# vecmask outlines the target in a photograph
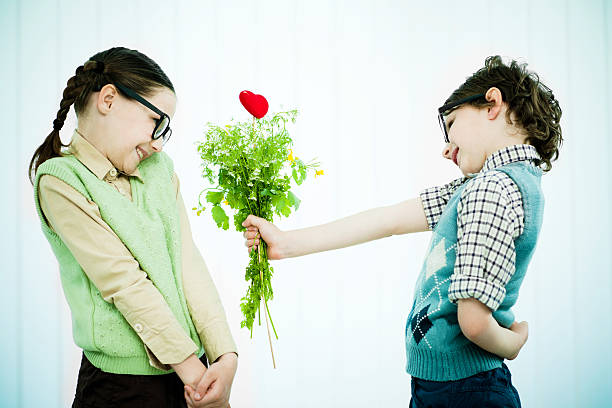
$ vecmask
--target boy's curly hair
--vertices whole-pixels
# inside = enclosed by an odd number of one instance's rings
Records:
[[[526,69],[527,64],[520,64],[513,60],[509,65],[504,65],[501,56],[487,56],[484,66],[467,79],[460,87],[455,90],[445,103],[450,103],[477,94],[485,94],[489,88],[496,87],[501,91],[502,99],[507,105],[506,120],[508,124],[512,124],[511,114],[514,114],[515,124],[527,132],[526,142],[534,146],[542,159],[535,162],[546,172],[552,168],[551,161],[557,160],[563,139],[560,124],[562,112],[558,102],[549,88],[541,82],[537,74]],[[492,106],[492,102],[487,102],[483,97],[467,103],[478,108]]]

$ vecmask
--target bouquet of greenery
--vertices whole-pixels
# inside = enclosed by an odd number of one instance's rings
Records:
[[[241,95],[242,104],[254,115],[252,122],[233,122],[222,127],[208,122],[205,141],[199,142],[197,148],[203,163],[203,175],[213,187],[202,190],[198,200],[197,215],[206,210],[201,197],[205,193],[205,202],[212,205],[211,214],[217,226],[226,230],[230,227],[226,208],[233,211],[233,223],[237,231],[245,231],[242,223],[250,213],[272,222],[274,214],[287,217],[300,206],[300,199],[290,190],[292,181],[299,185],[303,183],[309,171],[313,171],[315,176],[322,175],[323,170],[317,170],[319,163],[312,161],[307,163],[294,156],[290,148],[293,144],[286,127],[288,121],[294,123],[298,112],[294,110],[271,114],[267,120],[262,118],[267,111],[267,100],[265,104],[265,111],[254,112],[243,100],[244,91]],[[261,326],[261,304],[263,300],[265,320],[269,319],[277,339],[278,337],[271,318],[267,302],[273,298],[271,279],[274,270],[268,263],[266,242],[261,240],[257,251],[251,251],[245,277],[249,284],[246,294],[241,300],[241,308],[244,318],[240,327],[247,327],[251,333],[256,313]],[[270,330],[268,325],[268,333],[271,348]]]

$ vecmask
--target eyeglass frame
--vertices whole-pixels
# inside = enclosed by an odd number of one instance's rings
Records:
[[[448,138],[448,133],[444,116],[446,112],[463,104],[480,98],[485,96],[485,94],[477,94],[461,99],[457,101],[446,104],[439,108],[438,109],[438,120],[441,127],[444,135],[444,139],[445,143],[450,143],[449,136]]]
[[[164,146],[170,138],[172,131],[170,127],[170,119],[169,115],[159,109],[131,89],[115,83],[114,85],[122,92],[133,99],[134,99],[150,109],[159,115],[160,115],[160,119],[155,119],[156,125],[151,136],[153,140],[157,140],[161,137],[163,141]],[[167,118],[167,122],[168,124],[166,128],[159,136],[155,137],[156,131],[163,122],[164,117]],[[167,137],[163,136],[168,133]]]

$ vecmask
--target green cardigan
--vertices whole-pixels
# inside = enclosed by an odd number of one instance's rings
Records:
[[[72,155],[50,159],[41,164],[37,171],[34,184],[35,201],[43,232],[50,244],[59,264],[62,286],[72,314],[73,339],[93,365],[106,372],[122,374],[139,374],[152,375],[169,373],[151,366],[142,341],[113,303],[106,302],[61,239],[48,225],[41,209],[38,197],[38,184],[42,174],[50,174],[62,180],[98,205],[102,219],[108,224],[130,251],[153,283],[163,296],[179,323],[200,350],[198,356],[203,353],[202,345],[189,313],[182,287],[180,227],[172,178],[174,170],[172,161],[166,153],[162,152],[150,156],[138,166],[143,182],[134,177],[130,179],[133,201],[122,195],[111,185],[100,179]]]

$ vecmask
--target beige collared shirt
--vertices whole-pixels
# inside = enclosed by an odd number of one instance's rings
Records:
[[[105,300],[114,304],[143,341],[152,366],[165,370],[170,370],[169,364],[181,363],[190,355],[197,352],[197,347],[175,318],[161,294],[149,279],[129,250],[103,219],[96,203],[89,200],[65,182],[51,175],[43,175],[39,181],[39,196],[41,208],[50,226],[62,239]],[[212,362],[223,354],[237,350],[228,325],[223,307],[204,260],[193,240],[184,202],[180,193],[180,184],[175,172],[173,180],[176,189],[177,209],[180,217],[183,289],[191,316],[208,358]],[[130,177],[136,177],[143,182],[138,169],[128,175],[117,170],[107,158],[75,130],[68,152],[72,154],[100,179],[116,187],[119,192],[131,200]]]

